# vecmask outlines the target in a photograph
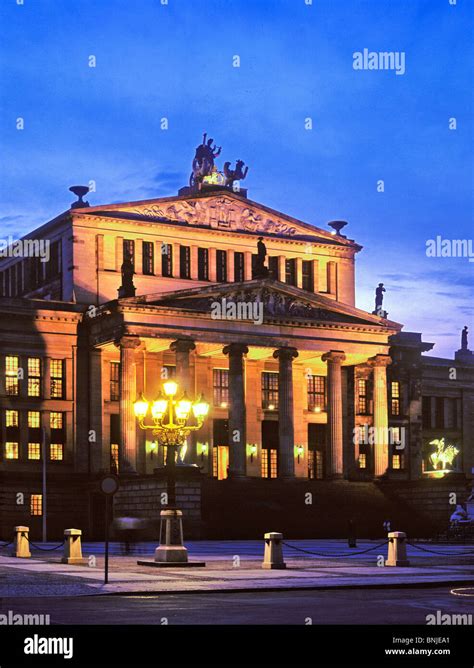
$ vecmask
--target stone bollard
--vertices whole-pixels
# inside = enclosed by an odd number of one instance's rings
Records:
[[[265,545],[264,556],[264,560],[262,564],[262,569],[285,569],[286,565],[283,559],[282,546],[283,535],[281,533],[273,532],[264,534]]]
[[[409,561],[407,560],[406,547],[406,533],[397,531],[388,533],[389,544],[388,545],[388,557],[385,563],[385,566],[409,566]]]
[[[23,526],[16,526],[14,529],[15,533],[14,546],[14,550],[12,556],[19,558],[31,558],[31,553],[29,547],[29,527]]]
[[[64,546],[64,555],[61,560],[62,563],[77,565],[86,564],[87,560],[82,557],[81,537],[82,531],[78,529],[66,529],[64,532],[65,541]]]

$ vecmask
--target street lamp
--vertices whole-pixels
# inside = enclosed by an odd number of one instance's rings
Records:
[[[161,445],[167,448],[165,468],[167,484],[167,508],[161,511],[160,545],[155,552],[155,562],[187,562],[187,549],[183,546],[182,525],[182,512],[176,508],[176,460],[178,451],[184,444],[187,437],[193,432],[201,428],[209,411],[209,405],[202,396],[194,402],[184,392],[179,400],[175,399],[178,392],[178,385],[175,381],[169,380],[163,384],[163,390],[151,404],[141,394],[134,404],[134,412],[140,428],[144,430],[151,430],[152,434],[156,436]],[[145,419],[150,411],[153,424],[146,424]],[[195,424],[188,424],[193,414]]]

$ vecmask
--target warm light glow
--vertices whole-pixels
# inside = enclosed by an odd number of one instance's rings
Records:
[[[141,393],[139,397],[134,404],[134,412],[136,417],[142,419],[145,417],[148,411],[148,403]]]
[[[166,382],[163,386],[165,394],[170,397],[174,396],[176,394],[178,387],[177,383],[171,380]]]
[[[209,404],[205,401],[202,396],[196,403],[194,403],[192,407],[193,413],[196,419],[202,419],[208,415],[209,409]]]
[[[446,446],[444,437],[441,439],[436,439],[430,442],[430,445],[436,446],[436,451],[430,455],[430,459],[435,471],[439,469],[439,464],[441,464],[441,470],[446,470],[447,465],[452,466],[453,462],[459,451],[455,446],[451,445]]]
[[[220,407],[223,408],[227,408],[228,405],[227,402],[223,401],[225,402],[221,402]]]
[[[256,444],[251,444],[250,447],[250,453],[254,455],[257,453],[257,448]]]
[[[275,408],[274,404],[269,404],[268,406],[268,410],[269,410],[273,411]]]
[[[165,399],[161,393],[157,399],[153,402],[151,410],[154,419],[161,419],[165,413],[167,409],[168,402],[166,398]]]
[[[208,449],[208,444],[206,443],[199,443],[198,441],[197,445],[197,449],[198,455],[207,455]]]
[[[321,407],[319,406],[315,406],[314,408],[314,412],[316,413],[320,413],[321,411]]]
[[[192,403],[187,396],[185,392],[182,398],[177,404],[176,407],[176,415],[178,419],[185,420],[188,418],[191,409]]]
[[[156,441],[152,441],[150,444],[149,448],[152,452],[156,451],[157,447],[157,443]]]
[[[304,447],[302,445],[298,445],[297,448],[297,452],[298,456],[299,456],[303,455],[304,451]]]

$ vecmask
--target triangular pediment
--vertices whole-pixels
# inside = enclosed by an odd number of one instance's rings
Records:
[[[310,238],[312,242],[353,248],[359,250],[360,246],[340,235],[336,236],[326,231],[253,201],[229,189],[221,189],[208,192],[135,202],[94,207],[76,210],[82,214],[117,218],[154,221],[158,223],[169,222],[182,225],[205,227],[214,229],[295,238]]]
[[[401,325],[334,300],[321,294],[311,293],[284,283],[270,279],[256,279],[240,283],[213,284],[209,286],[142,296],[119,300],[124,305],[142,305],[191,311],[219,315],[228,319],[255,320],[255,305],[260,305],[263,321],[288,320],[310,323],[322,322],[355,325],[376,326],[399,331]]]

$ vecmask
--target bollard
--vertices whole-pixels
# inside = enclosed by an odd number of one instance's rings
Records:
[[[286,565],[283,559],[282,546],[283,535],[281,533],[273,532],[264,534],[265,545],[264,556],[264,560],[262,564],[262,569],[285,569]]]
[[[409,566],[409,561],[407,560],[406,547],[406,533],[397,531],[388,533],[389,544],[388,545],[388,557],[385,563],[385,566]]]
[[[19,558],[31,558],[31,553],[29,547],[29,540],[28,536],[29,532],[29,527],[23,526],[16,526],[14,529],[15,533],[14,546],[14,550],[12,556]]]
[[[78,529],[66,529],[64,532],[65,541],[64,546],[64,555],[61,560],[62,563],[79,565],[77,564],[86,564],[87,560],[82,557],[81,537],[82,531]]]

